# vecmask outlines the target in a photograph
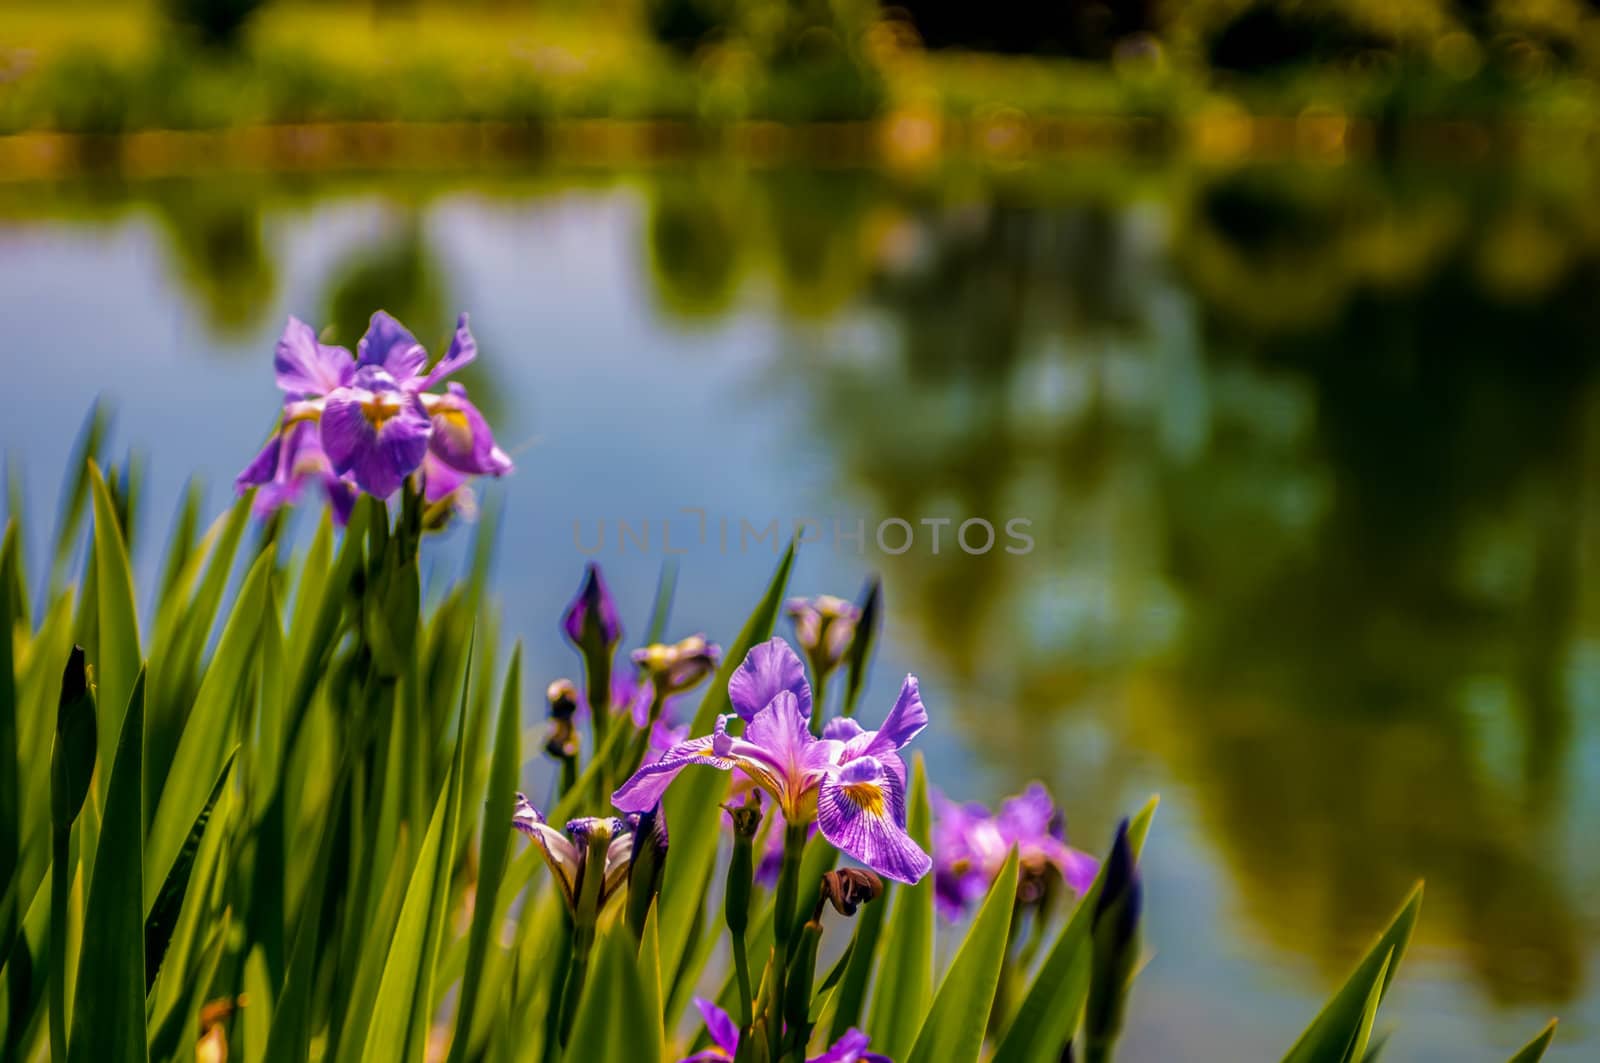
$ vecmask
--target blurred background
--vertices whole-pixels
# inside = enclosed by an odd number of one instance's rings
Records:
[[[1139,979],[1124,1056],[1143,1061],[1276,1059],[1418,877],[1428,881],[1420,938],[1389,1009],[1391,1059],[1502,1059],[1551,1013],[1563,1017],[1553,1060],[1600,1057],[1600,144],[1600,5],[1590,0],[1177,0],[881,6],[871,0],[385,0],[381,2],[0,0],[0,362],[13,397],[0,424],[11,508],[22,505],[37,578],[73,439],[97,395],[146,469],[135,561],[148,588],[177,502],[192,477],[215,514],[275,416],[270,350],[289,312],[354,345],[372,308],[388,307],[433,348],[468,309],[483,354],[464,378],[520,467],[483,500],[498,533],[503,635],[527,639],[530,713],[548,680],[577,668],[555,625],[595,539],[632,635],[642,634],[669,529],[682,571],[669,633],[731,641],[776,559],[771,541],[738,546],[738,525],[815,519],[823,540],[803,548],[793,590],[853,595],[869,571],[886,579],[887,634],[863,713],[879,719],[905,671],[917,671],[936,724],[922,739],[935,783],[953,797],[993,801],[1037,777],[1063,799],[1073,840],[1101,851],[1120,813],[1154,790],[1164,799],[1147,857],[1150,964]],[[950,538],[965,519],[1030,520],[1035,550],[965,554]],[[458,530],[427,549],[435,588],[458,573],[469,536]],[[890,555],[872,531],[890,517],[915,526],[913,548]],[[653,528],[649,547],[617,543],[617,521]]]

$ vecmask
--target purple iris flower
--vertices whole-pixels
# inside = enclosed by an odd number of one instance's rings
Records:
[[[737,1055],[740,1033],[738,1026],[726,1012],[710,1000],[696,997],[693,1002],[701,1014],[713,1046],[683,1058],[679,1063],[712,1063],[734,1059]],[[858,1029],[850,1028],[836,1043],[821,1055],[810,1058],[806,1063],[892,1063],[888,1056],[867,1051],[869,1036]]]
[[[252,509],[258,517],[266,517],[281,507],[295,503],[305,485],[313,483],[321,488],[328,502],[336,524],[342,526],[348,521],[356,496],[355,486],[336,476],[327,457],[323,452],[315,426],[308,421],[291,423],[285,430],[274,433],[257,457],[236,477],[235,488],[241,494],[251,487],[258,487]]]
[[[355,371],[350,385],[335,389],[326,397],[321,419],[323,445],[337,473],[350,475],[362,491],[381,499],[390,497],[420,465],[427,454],[431,422],[415,394],[405,391],[388,371],[377,365],[363,365]]]
[[[287,393],[285,422],[319,421],[322,448],[336,476],[349,479],[365,493],[387,499],[432,456],[430,501],[440,501],[461,486],[439,468],[466,475],[502,475],[512,470],[511,459],[496,445],[487,423],[459,384],[452,383],[442,395],[426,390],[476,358],[476,346],[464,315],[460,315],[449,351],[429,370],[427,352],[404,326],[382,310],[374,314],[353,358],[346,349],[319,343],[309,326],[292,316],[275,350],[274,365],[278,386]]]
[[[518,792],[511,825],[536,841],[570,908],[574,908],[583,892],[584,876],[594,870],[586,868],[590,840],[598,835],[609,840],[605,850],[604,867],[597,871],[604,876],[600,889],[597,912],[603,910],[607,901],[626,880],[633,848],[632,831],[628,823],[615,817],[589,817],[568,821],[565,834],[550,826],[523,794]]]
[[[613,647],[622,639],[623,631],[617,608],[597,563],[591,561],[586,564],[583,582],[564,613],[562,622],[564,631],[571,642],[581,648],[589,625],[592,619],[602,647]]]
[[[928,722],[915,677],[908,675],[896,702],[878,731],[866,731],[850,720],[832,720],[820,739],[810,733],[811,694],[801,662],[784,640],[776,638],[753,648],[729,681],[730,701],[745,724],[741,737],[728,734],[729,715],[719,717],[714,734],[677,744],[653,764],[643,766],[613,796],[614,805],[625,811],[645,811],[655,806],[678,773],[694,763],[741,772],[772,796],[788,824],[815,823],[831,844],[885,877],[908,883],[919,881],[931,868],[931,858],[906,834],[906,768],[898,753]]]
[[[1022,794],[1006,799],[993,816],[979,803],[958,804],[937,793],[931,795],[934,815],[933,832],[936,898],[941,913],[953,922],[984,897],[1013,845],[1019,852],[1019,899],[1025,903],[1038,900],[1046,888],[1048,875],[1055,871],[1075,893],[1082,895],[1092,883],[1099,867],[1096,857],[1065,845],[1063,819],[1044,785],[1033,782]]]

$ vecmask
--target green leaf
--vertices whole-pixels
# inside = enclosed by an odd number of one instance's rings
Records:
[[[1526,1045],[1510,1058],[1507,1063],[1538,1063],[1552,1042],[1556,1031],[1557,1020],[1552,1018],[1542,1030]]]
[[[945,975],[908,1059],[908,1063],[975,1063],[979,1059],[988,1018],[1005,961],[1012,915],[1016,905],[1018,851],[1013,847]]]
[[[666,795],[664,804],[673,841],[659,897],[662,970],[676,973],[684,956],[697,911],[703,910],[720,834],[717,824],[719,805],[728,788],[728,778],[722,771],[699,769],[684,772]],[[718,715],[732,711],[727,692],[728,681],[751,647],[770,637],[794,562],[795,544],[791,540],[763,596],[725,656],[691,724],[691,735],[709,735]]]
[[[678,575],[678,566],[675,558],[669,557],[663,562],[648,624],[644,645],[659,643],[664,634],[675,592]]]
[[[1422,885],[1419,881],[1385,931],[1380,936],[1344,984],[1328,1002],[1284,1058],[1286,1063],[1343,1063],[1356,1040],[1370,994],[1375,991],[1381,1000],[1392,981],[1414,929],[1422,897]]]
[[[309,1058],[312,1018],[312,994],[321,935],[322,898],[335,848],[340,836],[340,820],[346,813],[346,789],[342,779],[332,795],[332,804],[324,821],[314,865],[306,889],[310,902],[305,902],[290,954],[287,973],[276,998],[264,1058],[265,1063],[299,1063]]]
[[[270,611],[267,594],[273,561],[269,552],[258,557],[246,577],[196,697],[196,708],[184,727],[153,814],[146,849],[146,866],[165,881],[195,820],[204,807],[229,749],[235,742],[237,710],[256,651],[260,626]]]
[[[934,877],[930,873],[914,886],[896,885],[893,890],[894,897],[881,947],[879,977],[868,1028],[873,1040],[873,1050],[903,1060],[915,1041],[933,995]],[[908,805],[908,834],[926,851],[930,849],[931,820],[925,767],[920,753],[915,756]]]
[[[566,1063],[630,1063],[663,1058],[658,1021],[647,1021],[649,1004],[634,947],[634,939],[623,922],[617,921],[599,936],[594,946],[595,955],[578,1003],[572,1034],[561,1058]]]
[[[169,1022],[179,1022],[195,1008],[194,996],[209,986],[199,984],[207,959],[205,954],[219,921],[215,905],[220,885],[228,880],[232,871],[229,828],[237,801],[236,789],[224,786],[212,811],[190,874],[190,883],[152,992],[147,995],[147,1011],[157,1032],[166,1028]],[[153,1037],[151,1052],[157,1059],[170,1055],[170,1048],[158,1051],[157,1041]]]
[[[154,982],[163,960],[182,908],[197,855],[215,805],[222,792],[238,751],[237,745],[229,754],[213,785],[208,798],[185,839],[176,861],[166,877],[144,925],[144,943],[147,993]]]
[[[168,543],[167,551],[157,586],[158,601],[166,601],[173,597],[181,584],[184,571],[195,549],[195,534],[198,526],[202,492],[199,482],[191,478],[186,486]]]
[[[859,607],[860,613],[855,632],[848,650],[846,684],[841,710],[843,715],[852,717],[864,686],[876,637],[881,626],[882,602],[882,580],[875,573],[869,580]]]
[[[96,574],[96,602],[98,630],[98,656],[95,660],[99,732],[108,735],[120,731],[120,714],[128,704],[134,683],[141,669],[141,653],[130,562],[112,498],[98,467],[91,462],[89,468],[94,517],[93,552]]]
[[[660,964],[658,909],[653,904],[646,917],[638,954],[638,971],[641,982],[643,1006],[640,1022],[649,1022],[649,1028],[644,1031],[646,1043],[641,1046],[640,1059],[662,1058],[665,1041],[663,989]]]
[[[85,505],[89,498],[90,463],[100,455],[109,427],[110,417],[98,399],[86,417],[75,441],[67,467],[72,478],[63,491],[55,529],[50,582],[51,595],[59,586],[76,545]]]
[[[520,642],[514,649],[503,690],[496,728],[480,846],[479,874],[465,968],[449,1058],[450,1063],[459,1063],[467,1056],[485,963],[495,928],[499,894],[506,869],[513,832],[510,826],[521,759],[520,742],[521,647]]]
[[[0,544],[0,881],[7,884],[4,899],[0,899],[0,957],[9,954],[23,898],[16,894],[22,835],[20,785],[23,771],[18,759],[17,699],[16,672],[13,654],[15,631],[20,618],[16,616],[17,588],[20,581],[19,532],[15,519],[7,522],[3,540]]]
[[[142,1060],[147,1059],[143,933],[142,814],[142,746],[144,726],[144,675],[136,673],[111,770],[104,815],[87,902],[68,1053],[68,1060]]]
[[[1078,1023],[1089,990],[1089,937],[1092,911],[1101,887],[1103,872],[1079,900],[1065,927],[1058,935],[996,1050],[992,1063],[1045,1063],[1056,1060]],[[1153,796],[1130,820],[1127,836],[1136,856],[1141,852],[1159,799]]]
[[[167,777],[185,724],[195,705],[200,682],[200,661],[211,635],[238,548],[250,516],[249,499],[241,498],[210,527],[178,576],[173,595],[158,600],[151,652],[146,749],[146,814],[154,815],[162,784]]]
[[[25,1047],[42,1014],[48,977],[49,951],[50,890],[47,882],[40,882],[16,938],[0,972],[0,1060],[36,1058]]]
[[[1361,1063],[1366,1057],[1374,1023],[1381,997],[1381,990],[1393,956],[1392,948],[1385,956],[1376,978],[1374,979],[1363,1007],[1355,1038],[1347,1055],[1347,1059],[1353,1063]]]
[[[459,817],[465,743],[461,729],[467,719],[471,664],[462,682],[455,754],[443,791],[438,800],[410,880],[385,963],[376,1001],[364,1041],[363,1060],[413,1059],[422,1057],[427,1032],[435,964],[448,906],[450,873]]]

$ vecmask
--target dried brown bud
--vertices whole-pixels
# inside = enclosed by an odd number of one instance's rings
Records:
[[[848,868],[829,871],[823,876],[821,886],[821,899],[831,904],[838,913],[846,917],[852,917],[860,905],[880,897],[884,888],[882,880],[875,873],[862,869]]]

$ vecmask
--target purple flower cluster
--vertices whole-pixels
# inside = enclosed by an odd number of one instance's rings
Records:
[[[427,352],[409,331],[385,311],[376,312],[353,357],[346,348],[320,343],[310,326],[291,316],[274,353],[275,382],[286,395],[279,425],[256,458],[235,478],[237,491],[259,487],[254,509],[261,515],[295,501],[306,484],[315,483],[324,490],[337,521],[346,521],[358,491],[385,500],[410,477],[420,473],[427,502],[466,502],[462,490],[469,476],[500,476],[512,470],[512,460],[496,444],[489,426],[459,383],[450,382],[441,393],[429,390],[476,358],[476,345],[462,313],[447,353],[429,368]]]
[[[1064,821],[1046,787],[1034,782],[1022,794],[1006,799],[993,815],[982,804],[952,802],[937,792],[931,793],[936,900],[941,913],[953,922],[984,897],[1014,845],[1019,855],[1019,900],[1026,903],[1040,899],[1054,873],[1080,896],[1092,883],[1099,867],[1095,857],[1065,845]]]

